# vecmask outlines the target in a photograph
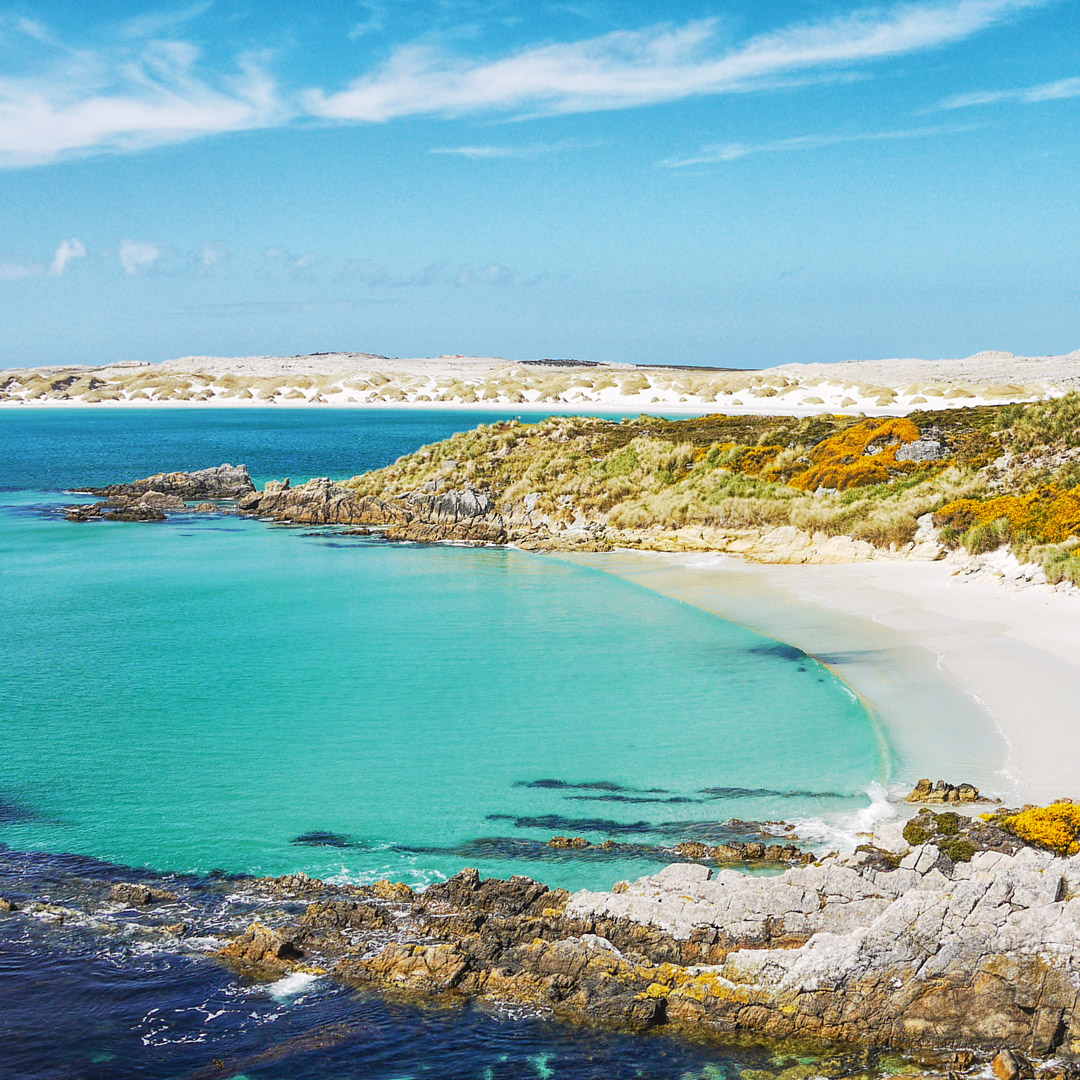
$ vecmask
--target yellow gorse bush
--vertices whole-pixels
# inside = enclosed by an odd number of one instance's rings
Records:
[[[1023,495],[1006,495],[983,501],[970,499],[959,500],[948,504],[935,515],[935,525],[950,526],[959,533],[978,525],[1001,520],[1007,520],[1012,537],[1025,537],[1044,543],[1062,543],[1071,536],[1080,534],[1080,488],[1062,489],[1055,485],[1044,485]]]
[[[1062,855],[1072,855],[1080,852],[1080,805],[1063,800],[1045,807],[1031,807],[1005,819],[1004,825],[1027,843],[1050,849]]]
[[[913,462],[897,462],[895,453],[903,445],[917,440],[921,434],[917,425],[908,418],[867,419],[818,443],[809,453],[810,467],[791,479],[790,485],[804,491],[828,488],[843,490],[853,487],[887,482],[896,474],[911,471],[918,466]],[[877,453],[867,454],[868,449],[878,444],[884,444]]]

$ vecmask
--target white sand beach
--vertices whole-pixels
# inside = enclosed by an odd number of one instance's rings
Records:
[[[362,352],[279,356],[227,357],[192,356],[158,363],[56,366],[0,370],[0,406],[68,406],[275,407],[460,408],[517,412],[535,409],[569,412],[696,414],[713,412],[802,416],[823,412],[871,416],[1058,397],[1080,386],[1080,351],[1054,357],[1022,357],[990,350],[962,359],[890,359],[822,364],[790,364],[758,370],[550,360],[517,361],[494,357],[444,356],[432,358],[390,358]]]
[[[1080,607],[1077,596],[1043,587],[1011,589],[990,580],[957,577],[948,563],[887,560],[828,566],[759,565],[728,556],[620,552],[572,556],[576,562],[610,572],[672,597],[712,611],[795,646],[828,664],[879,714],[893,757],[892,779],[896,793],[922,776],[975,783],[985,792],[1011,803],[1080,795]]]

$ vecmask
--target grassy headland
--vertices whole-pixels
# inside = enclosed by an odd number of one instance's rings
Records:
[[[617,422],[585,417],[555,417],[533,425],[507,419],[424,447],[389,466],[347,481],[357,496],[390,498],[421,490],[434,493],[468,487],[489,494],[496,512],[508,520],[524,511],[556,527],[591,526],[597,545],[642,544],[643,531],[680,533],[697,528],[706,542],[710,532],[760,532],[786,525],[815,538],[845,537],[897,552],[912,544],[929,514],[944,546],[980,553],[1008,545],[1022,561],[1039,561],[1052,582],[1080,577],[1080,393],[1041,403],[914,412],[904,417],[866,418],[824,415],[801,419],[718,415],[675,421],[644,417]]]

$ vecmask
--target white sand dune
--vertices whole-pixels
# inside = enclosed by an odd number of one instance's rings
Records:
[[[960,360],[897,359],[820,364],[791,364],[751,372],[715,368],[593,364],[564,361],[516,361],[487,357],[388,358],[364,353],[336,353],[283,357],[187,357],[155,364],[80,365],[0,370],[0,405],[124,405],[416,407],[524,410],[664,412],[668,414],[714,412],[801,415],[823,412],[880,415],[930,409],[1057,397],[1080,386],[1080,353],[1051,357],[1017,357],[1007,353],[985,352]]]

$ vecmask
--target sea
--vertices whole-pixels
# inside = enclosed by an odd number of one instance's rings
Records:
[[[419,889],[473,865],[484,877],[523,874],[569,889],[606,888],[673,862],[676,843],[787,835],[775,821],[842,831],[871,811],[889,779],[890,757],[874,713],[829,670],[793,647],[593,568],[513,549],[391,543],[337,529],[288,526],[224,514],[176,515],[161,523],[67,522],[62,507],[81,500],[70,490],[228,462],[247,465],[254,480],[346,478],[504,414],[425,410],[73,408],[0,411],[0,868],[60,882],[73,865],[107,864],[177,875],[273,875],[301,871],[337,882],[403,881]],[[0,1077],[371,1077],[727,1077],[800,1064],[774,1048],[611,1034],[512,1009],[420,1009],[354,993],[317,978],[269,985],[246,982],[207,959],[104,942],[76,927],[61,931],[0,914]],[[588,849],[551,848],[555,835],[587,838]]]

